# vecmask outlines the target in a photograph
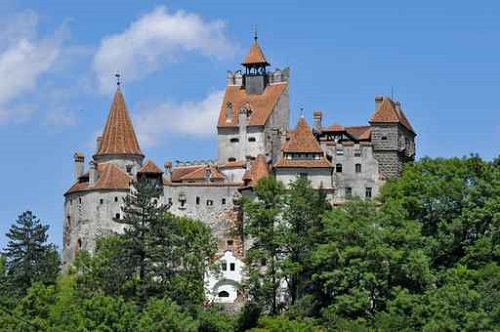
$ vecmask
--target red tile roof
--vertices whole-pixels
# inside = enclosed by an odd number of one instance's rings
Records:
[[[326,128],[322,128],[322,131],[325,132],[341,132],[345,131],[345,127],[337,123],[335,123]]]
[[[227,162],[223,164],[219,165],[219,168],[241,168],[246,166],[246,162],[244,161],[230,161],[232,162]]]
[[[191,180],[204,180],[206,176],[206,168],[209,167],[211,174],[211,179],[216,180],[224,180],[225,176],[219,171],[217,167],[213,166],[203,165],[195,165],[193,166],[185,166],[177,167],[172,170],[171,179],[172,182],[179,182]]]
[[[137,172],[140,173],[159,174],[163,173],[163,172],[153,161],[149,160],[144,164],[144,166]]]
[[[243,65],[251,65],[260,64],[267,65],[268,67],[269,64],[266,59],[261,48],[257,41],[258,40],[255,40],[247,54],[242,64]]]
[[[262,178],[270,175],[269,164],[268,166],[267,160],[265,156],[261,154],[257,156],[256,160],[253,162],[249,170],[247,170],[243,177],[244,183],[245,181],[245,186],[253,186]]]
[[[358,140],[363,141],[370,140],[371,136],[371,126],[367,125],[365,126],[355,126],[347,127],[345,128],[347,132]]]
[[[125,172],[118,167],[110,163],[102,163],[97,165],[98,178],[96,182],[91,186],[89,183],[88,173],[79,178],[82,180],[74,184],[64,195],[68,194],[82,191],[103,190],[127,190],[130,188],[130,184],[133,179]]]
[[[117,154],[136,155],[144,156],[139,146],[135,132],[130,118],[127,109],[123,95],[119,88],[115,93],[113,102],[110,108],[108,117],[96,155],[113,155]]]
[[[253,126],[262,126],[266,124],[271,115],[274,108],[282,94],[286,91],[288,85],[285,81],[279,83],[271,84],[266,87],[262,94],[255,94],[247,95],[245,89],[239,86],[227,86],[221,108],[218,121],[218,127],[237,127],[239,124],[239,110],[247,105],[249,106],[252,112],[248,120],[248,125]],[[231,119],[226,118],[226,108],[229,102],[232,106]]]
[[[323,152],[319,144],[308,125],[305,119],[301,117],[298,122],[296,129],[289,133],[289,139],[284,145],[282,149],[283,152],[292,153],[321,153]]]
[[[411,125],[401,109],[396,104],[391,98],[387,97],[381,97],[382,99],[378,105],[375,111],[371,117],[370,122],[377,123],[399,123],[403,126],[409,130],[414,133],[414,131]]]

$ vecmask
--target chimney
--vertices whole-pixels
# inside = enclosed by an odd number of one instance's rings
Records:
[[[322,112],[318,111],[317,111],[313,113],[313,125],[315,129],[321,129],[322,125]]]
[[[89,170],[89,185],[93,185],[96,183],[98,176],[97,168],[97,164],[93,160],[88,164],[90,165]]]
[[[383,101],[384,97],[382,96],[376,96],[375,99],[376,106],[377,106]]]
[[[85,158],[83,153],[81,152],[76,152],[74,155],[74,175],[75,179],[77,179],[84,174],[84,160]]]
[[[164,173],[164,177],[167,182],[169,182],[171,181],[171,177],[172,163],[171,161],[166,161],[164,165],[164,169],[165,169]]]

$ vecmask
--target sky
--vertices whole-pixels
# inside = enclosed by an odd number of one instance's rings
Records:
[[[30,209],[45,223],[50,225],[49,240],[60,246],[62,242],[63,194],[73,182],[73,153],[82,150],[89,159],[95,149],[95,140],[103,128],[116,85],[114,73],[122,74],[122,88],[143,152],[160,166],[166,161],[212,159],[216,157],[215,126],[228,70],[237,70],[252,41],[254,29],[258,32],[260,45],[273,68],[291,67],[290,90],[291,124],[295,126],[301,107],[310,123],[313,111],[322,110],[325,124],[337,122],[347,126],[366,124],[374,108],[374,97],[378,95],[392,96],[399,101],[417,133],[417,157],[460,157],[475,153],[490,161],[500,153],[500,19],[500,1],[436,1],[268,1],[264,0],[242,1],[29,1],[0,0],[0,177],[2,185],[0,193],[0,248],[6,247],[6,231],[23,211]]]

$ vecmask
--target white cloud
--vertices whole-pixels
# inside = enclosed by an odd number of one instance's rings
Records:
[[[48,71],[54,63],[59,54],[64,33],[61,29],[55,32],[53,35],[41,38],[37,38],[36,29],[38,21],[36,14],[32,12],[26,12],[16,16],[0,25],[2,31],[0,34],[0,44],[5,45],[0,51],[0,122],[4,122],[8,120],[16,113],[16,121],[19,114],[14,111],[21,109],[24,110],[31,109],[31,107],[19,106],[14,103],[15,99],[21,95],[35,89],[39,76]],[[24,111],[23,116],[30,114],[31,112]]]
[[[207,21],[195,14],[179,11],[172,13],[168,12],[166,8],[162,6],[146,14],[135,21],[122,33],[105,37],[101,42],[98,50],[94,58],[93,68],[97,77],[100,91],[108,93],[114,88],[113,75],[117,70],[123,74],[128,82],[138,80],[176,60],[180,53],[184,51],[197,51],[208,57],[222,58],[231,54],[232,50],[224,34],[225,25],[221,20]]]
[[[197,137],[206,137],[215,134],[215,130],[218,118],[218,115],[223,96],[223,91],[216,91],[211,93],[203,100],[196,102],[191,101],[178,104],[174,103],[163,103],[137,115],[134,120],[135,125],[141,146],[149,146],[154,145],[163,137],[175,135],[187,135]]]

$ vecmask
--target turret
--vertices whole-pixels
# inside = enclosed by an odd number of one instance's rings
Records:
[[[85,158],[83,153],[81,152],[76,152],[74,155],[74,178],[77,179],[80,177],[84,174],[84,162]]]
[[[264,55],[262,50],[259,45],[257,35],[255,35],[253,44],[246,56],[242,64],[245,68],[244,81],[243,79],[244,84],[247,94],[262,94],[268,83],[268,76],[266,72],[266,67],[270,65],[267,61]]]

